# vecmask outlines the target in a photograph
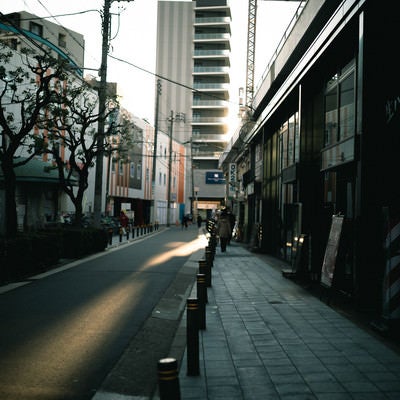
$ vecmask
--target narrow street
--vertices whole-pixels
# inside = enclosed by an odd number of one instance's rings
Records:
[[[130,243],[110,250],[65,267],[58,272],[30,278],[21,286],[9,291],[0,291],[0,396],[1,400],[40,399],[67,399],[82,400],[91,399],[132,340],[138,333],[160,299],[174,280],[179,270],[193,252],[203,245],[197,241],[198,228],[192,225],[186,231],[174,226]],[[145,390],[145,381],[142,388],[135,388],[138,392]]]

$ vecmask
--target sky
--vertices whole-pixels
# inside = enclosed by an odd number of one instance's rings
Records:
[[[155,104],[155,65],[157,22],[157,0],[136,0],[132,1],[113,1],[111,9],[112,14],[110,55],[128,62],[127,63],[108,57],[107,81],[117,83],[122,106],[139,118],[144,118],[153,124]],[[48,20],[80,33],[85,36],[85,62],[86,74],[96,76],[101,62],[101,20],[100,11],[104,4],[104,0],[69,0],[65,1],[51,0],[1,0],[0,9],[3,14],[20,11],[26,11],[41,17],[55,16]],[[256,33],[254,82],[256,87],[268,63],[298,6],[298,2],[286,1],[266,1],[258,0]],[[247,24],[248,0],[230,0],[232,18],[231,59],[231,79],[232,85],[231,102],[239,101],[239,87],[246,87]]]

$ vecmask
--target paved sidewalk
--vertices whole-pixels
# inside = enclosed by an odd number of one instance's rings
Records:
[[[341,315],[290,280],[283,277],[281,272],[234,242],[224,254],[217,250],[212,271],[212,287],[208,289],[208,303],[206,307],[206,329],[200,332],[200,376],[187,376],[186,349],[181,360],[179,375],[181,399],[215,400],[258,399],[301,400],[400,399],[400,355],[382,342]],[[182,324],[186,324],[186,315],[183,315]]]

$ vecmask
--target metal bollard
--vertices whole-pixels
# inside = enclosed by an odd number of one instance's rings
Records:
[[[211,255],[212,260],[214,260],[215,256],[215,253],[213,251],[212,246],[209,245],[205,247],[205,252],[207,253],[208,251]]]
[[[181,400],[178,373],[178,364],[176,359],[172,358],[166,358],[158,360],[158,376],[159,390],[160,400]]]
[[[200,330],[202,330],[206,329],[206,301],[207,291],[205,279],[205,275],[203,274],[197,274],[197,294],[199,310],[198,326]]]
[[[205,253],[205,257],[211,269],[213,266],[213,260],[214,258],[212,253],[211,250],[206,247]]]
[[[211,269],[207,261],[205,260],[200,260],[198,261],[199,265],[199,273],[205,275],[206,285],[207,287],[211,287]]]
[[[119,227],[119,242],[123,242],[122,241],[123,232],[122,227]]]
[[[188,298],[187,301],[187,376],[197,376],[200,374],[199,365],[199,341],[198,318],[198,298]]]

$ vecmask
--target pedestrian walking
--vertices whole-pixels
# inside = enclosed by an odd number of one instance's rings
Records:
[[[235,215],[232,213],[230,209],[227,209],[227,213],[229,220],[231,228],[231,231],[230,236],[228,240],[228,244],[229,246],[232,239],[233,233],[233,229],[235,225],[236,219]]]
[[[188,218],[185,214],[182,218],[182,229],[185,229],[183,228],[187,229],[188,225]]]
[[[202,218],[200,214],[199,214],[197,218],[197,222],[199,229],[201,226],[202,222]]]
[[[232,231],[228,215],[226,211],[227,210],[222,210],[217,223],[217,234],[219,237],[221,249],[221,252],[226,252],[226,249],[228,241],[231,236]]]
[[[126,232],[128,228],[129,219],[125,211],[123,210],[122,209],[120,215],[119,219],[120,221],[120,226],[123,234],[126,234]]]

